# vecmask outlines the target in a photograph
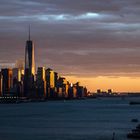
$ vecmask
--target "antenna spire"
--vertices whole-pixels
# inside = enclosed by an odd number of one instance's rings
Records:
[[[30,23],[29,25],[29,42],[30,40]]]

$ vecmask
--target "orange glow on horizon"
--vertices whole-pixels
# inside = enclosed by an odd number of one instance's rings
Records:
[[[71,82],[75,83],[76,81],[80,81],[81,84],[87,87],[89,91],[94,92],[96,92],[97,89],[100,89],[106,91],[109,89],[111,89],[115,92],[140,92],[140,77],[137,78],[133,77],[107,77],[103,76],[95,77],[82,77],[70,76],[66,76],[67,79]]]

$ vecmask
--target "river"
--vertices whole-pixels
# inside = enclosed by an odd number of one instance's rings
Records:
[[[119,97],[114,98],[103,98],[80,100],[56,101],[52,101],[36,103],[7,104],[0,104],[0,140],[112,140],[112,135],[115,131],[115,140],[127,140],[126,134],[132,130],[138,124],[130,121],[135,118],[140,119],[140,105],[129,105],[129,101],[134,100],[140,100],[140,98],[127,98],[123,99]]]

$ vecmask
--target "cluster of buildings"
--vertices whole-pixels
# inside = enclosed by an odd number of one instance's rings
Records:
[[[113,96],[118,94],[114,92],[113,93],[112,89],[108,89],[107,91],[102,91],[101,89],[97,89],[96,95],[99,96]]]
[[[61,98],[79,98],[87,96],[87,91],[86,87],[81,86],[78,82],[74,84],[69,83],[66,79],[66,78],[59,76],[59,74],[51,69],[50,68],[46,69],[44,68],[46,67],[38,67],[36,72],[35,63],[34,46],[34,42],[30,39],[30,30],[29,33],[29,38],[26,43],[25,54],[25,64],[24,68],[19,64],[14,67],[16,68],[5,68],[1,69],[0,74],[0,96],[3,97],[13,97],[32,98],[40,99],[44,98],[44,99],[48,98],[52,99]]]

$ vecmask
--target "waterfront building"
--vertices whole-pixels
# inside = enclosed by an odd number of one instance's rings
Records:
[[[65,98],[68,98],[68,92],[70,85],[70,84],[67,80],[65,83]]]
[[[12,89],[13,93],[15,93],[15,95],[19,97],[22,96],[23,96],[23,87],[22,74],[22,69],[18,68],[13,68],[12,71],[13,75],[12,78],[13,82]]]
[[[77,90],[76,86],[75,86],[71,84],[71,85],[68,90],[68,98],[76,98],[77,96]]]
[[[46,80],[45,76],[46,78],[45,73],[45,67],[38,67],[37,72],[36,80],[37,88],[37,95],[39,98],[43,98],[41,97],[45,98],[46,96]]]
[[[46,90],[46,95],[48,98],[52,98],[56,96],[55,93],[55,74],[53,70],[49,68],[45,70],[46,80],[46,85],[47,83]]]
[[[112,94],[112,92],[113,94],[112,89],[108,89],[108,94]]]
[[[13,68],[12,71],[13,75],[12,78],[13,80],[16,79],[19,83],[21,80],[21,78],[22,74],[20,69],[18,68]],[[13,84],[14,86],[14,83]]]
[[[10,96],[10,89],[11,89],[13,84],[12,77],[12,69],[8,68],[4,68],[6,69],[2,69],[1,71],[3,79],[2,80],[2,92],[4,96]]]
[[[59,76],[57,72],[54,72],[54,82],[55,88],[55,92],[57,92],[58,82]]]
[[[77,81],[77,83],[72,86],[75,86],[77,90],[77,98],[79,98],[87,96],[87,91],[86,87],[81,86],[79,81],[78,83]]]
[[[84,97],[87,97],[90,92],[88,93],[87,89],[88,88],[84,87]]]
[[[59,90],[58,95],[58,97],[62,97],[65,98],[63,97],[67,98],[68,96],[68,92],[69,84],[67,80],[65,80],[67,79],[63,77],[59,77],[58,82],[58,86],[57,84],[58,88],[59,89],[61,88],[62,93],[59,91],[61,90]]]
[[[2,81],[3,77],[2,79],[2,73],[0,71],[0,96],[2,96]]]
[[[24,96],[27,97],[32,97],[34,96],[33,91],[34,93],[34,84],[35,68],[35,60],[34,56],[35,58],[34,53],[34,44],[32,40],[30,40],[30,27],[29,29],[29,38],[26,42],[25,55],[25,63],[24,78]]]
[[[46,79],[48,87],[53,88],[55,87],[55,82],[54,71],[52,69],[48,68],[49,69],[46,69],[45,73],[46,71]]]
[[[97,89],[97,94],[101,94],[102,93],[101,89]]]

